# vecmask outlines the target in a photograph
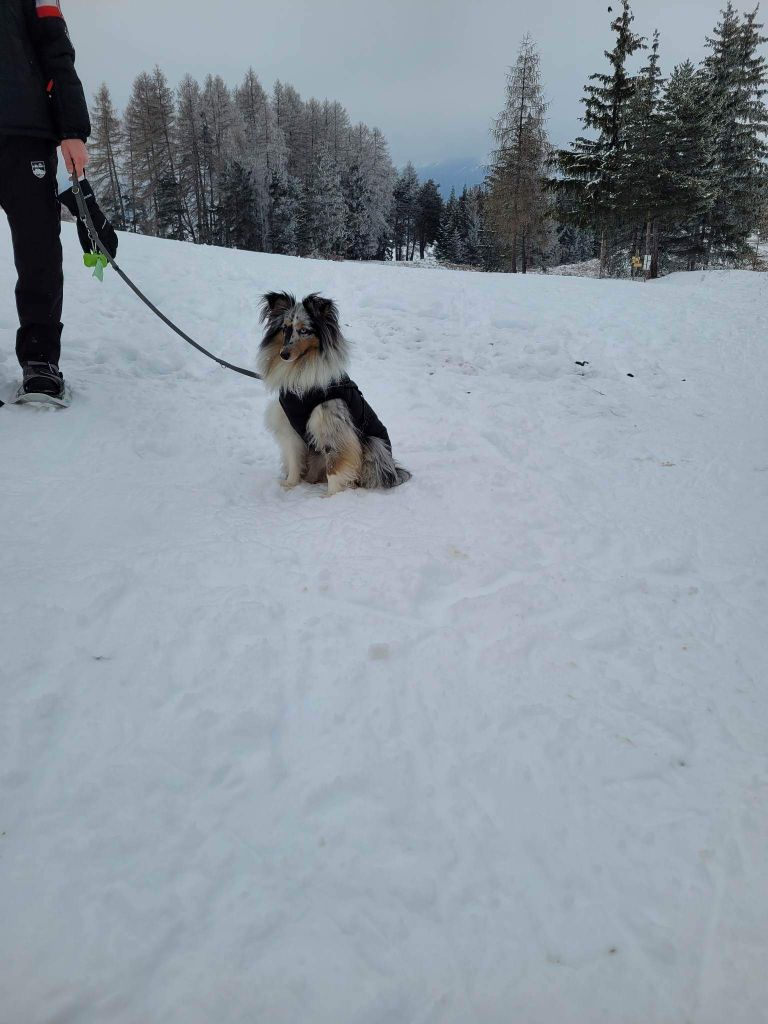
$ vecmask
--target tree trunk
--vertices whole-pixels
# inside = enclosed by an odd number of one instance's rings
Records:
[[[512,238],[512,260],[511,271],[514,275],[518,272],[517,257],[517,233],[515,232]]]
[[[600,253],[600,263],[599,274],[600,278],[603,278],[607,269],[608,257],[607,234],[606,230],[604,227],[601,232]]]
[[[647,259],[651,254],[652,221],[650,212],[648,212],[646,216],[645,244],[644,249],[644,279],[647,281],[650,277],[650,265],[647,261]]]
[[[691,241],[692,249],[689,253],[687,259],[687,271],[691,272],[695,271],[697,262],[696,249],[698,249],[701,227],[698,223],[692,233]]]
[[[705,269],[708,268],[709,264],[713,238],[713,232],[711,226],[708,234],[706,221],[702,223],[701,235],[702,243],[702,264]]]
[[[651,235],[651,262],[649,276],[651,280],[657,279],[659,275],[659,224],[658,219],[654,218]]]

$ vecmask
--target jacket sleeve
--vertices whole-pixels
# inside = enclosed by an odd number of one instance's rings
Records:
[[[60,7],[60,0],[28,0],[33,43],[41,67],[45,76],[51,99],[53,120],[60,139],[78,138],[85,142],[92,131],[83,88],[75,69],[75,52]]]

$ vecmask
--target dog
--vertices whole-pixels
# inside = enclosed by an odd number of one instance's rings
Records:
[[[287,292],[270,292],[263,296],[261,318],[266,327],[258,358],[259,370],[267,388],[278,396],[267,411],[267,425],[281,447],[285,476],[282,485],[291,489],[301,483],[327,483],[328,497],[350,488],[393,488],[409,480],[412,474],[394,461],[388,432],[347,373],[349,350],[339,324],[338,309],[333,301],[314,293],[299,301]]]

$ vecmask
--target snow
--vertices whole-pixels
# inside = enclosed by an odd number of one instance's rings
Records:
[[[277,450],[261,424],[268,398],[258,383],[221,370],[169,333],[110,271],[101,287],[82,266],[73,226],[64,225],[68,277],[64,370],[76,396],[71,409],[0,408],[3,683],[0,722],[0,1017],[5,1024],[254,1024],[509,1024],[758,1024],[768,1004],[766,585],[768,277],[744,272],[677,275],[648,285],[562,277],[398,272],[393,268],[239,253],[123,235],[119,261],[170,317],[223,357],[253,366],[259,296],[266,289],[319,290],[336,298],[355,351],[352,370],[415,479],[392,493],[350,492],[323,502],[320,488],[280,489]],[[11,244],[0,238],[0,384],[14,381]]]
[[[548,269],[547,273],[564,276],[599,278],[600,274],[600,260],[596,258],[588,260],[569,264],[564,264]]]

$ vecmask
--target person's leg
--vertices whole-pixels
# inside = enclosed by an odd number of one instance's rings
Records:
[[[63,296],[62,250],[60,240],[60,208],[57,197],[56,175],[57,167],[56,147],[54,141],[20,136],[4,136],[0,142],[0,202],[7,215],[11,231],[17,273],[16,298],[20,327],[17,335],[16,352],[21,366],[31,361],[58,364],[60,355],[61,319]]]

